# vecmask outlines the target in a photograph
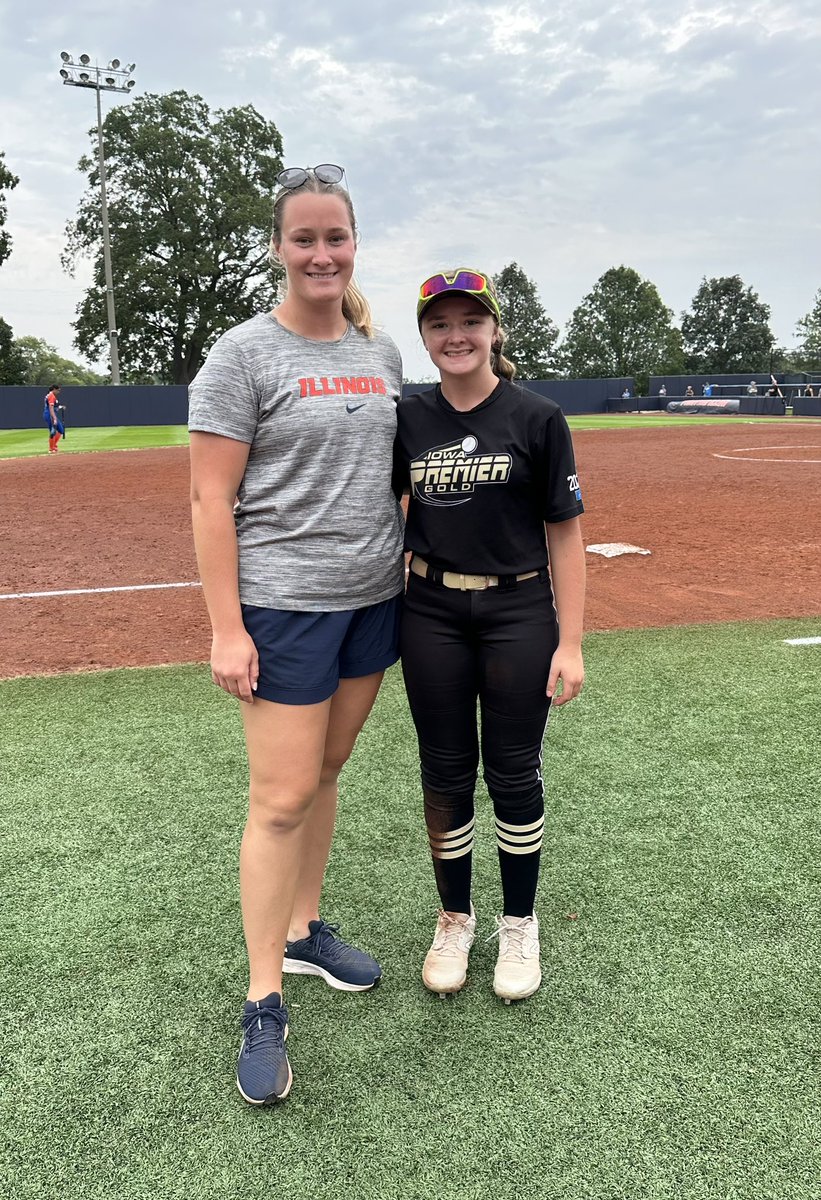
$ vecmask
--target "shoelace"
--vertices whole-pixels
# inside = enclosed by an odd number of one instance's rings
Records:
[[[510,958],[523,963],[526,957],[525,952],[525,940],[533,941],[533,936],[529,927],[518,925],[509,925],[500,917],[496,917],[497,928],[485,941],[490,941],[497,937],[500,939],[500,954],[506,958]]]
[[[458,944],[460,936],[467,931],[465,924],[457,919],[449,916],[444,910],[440,910],[439,915],[440,924],[437,929],[434,945],[435,950],[440,954],[454,956],[458,953],[465,953]]]
[[[329,958],[339,957],[340,952],[344,954],[348,949],[347,945],[340,940],[340,926],[322,921],[319,928],[307,940],[318,952]]]
[[[274,1044],[278,1047],[284,1046],[284,1032],[287,1021],[287,1011],[283,1008],[262,1007],[241,1017],[240,1024],[245,1034],[246,1042],[245,1048],[248,1053],[252,1048],[267,1044]],[[271,1018],[264,1022],[262,1018]]]

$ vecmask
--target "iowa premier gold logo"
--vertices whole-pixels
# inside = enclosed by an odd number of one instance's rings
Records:
[[[478,454],[478,438],[470,434],[460,441],[429,449],[421,456],[411,461],[410,472],[413,495],[425,503],[447,506],[466,503],[470,500],[478,484],[505,484],[509,477],[512,464],[511,456],[506,453]]]

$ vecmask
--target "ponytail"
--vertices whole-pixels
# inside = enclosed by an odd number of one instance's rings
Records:
[[[372,315],[369,303],[363,294],[352,280],[347,287],[343,296],[342,305],[342,312],[346,319],[361,333],[368,338],[373,338],[375,333]]]
[[[497,336],[492,346],[490,360],[492,371],[499,377],[511,381],[516,375],[516,366],[504,356],[502,352],[507,336],[501,326],[497,326]]]

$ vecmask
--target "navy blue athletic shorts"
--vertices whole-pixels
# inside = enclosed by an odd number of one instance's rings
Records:
[[[330,612],[297,612],[242,604],[243,621],[258,650],[260,671],[256,695],[268,701],[298,705],[319,703],[331,697],[337,690],[340,679],[361,677],[383,671],[399,659],[399,631],[402,593],[391,599],[359,609]]]

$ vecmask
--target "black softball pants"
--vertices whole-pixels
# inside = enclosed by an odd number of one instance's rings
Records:
[[[533,912],[544,820],[541,750],[549,709],[546,688],[551,660],[558,642],[558,627],[547,570],[514,586],[472,591],[448,589],[411,572],[403,612],[400,643],[405,684],[418,738],[427,828],[442,907],[448,911],[469,912],[474,820],[474,793],[481,751],[483,775],[494,806],[505,915],[526,916]]]

